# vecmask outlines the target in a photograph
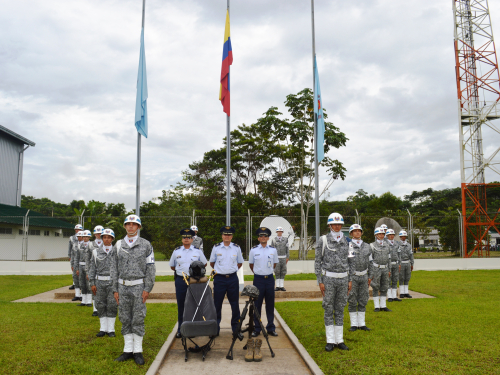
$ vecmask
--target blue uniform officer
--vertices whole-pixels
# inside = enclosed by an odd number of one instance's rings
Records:
[[[266,305],[266,314],[268,322],[266,328],[268,334],[272,336],[277,336],[274,323],[274,303],[275,299],[274,282],[275,284],[273,273],[274,269],[279,261],[276,249],[268,245],[269,238],[271,234],[271,230],[265,227],[260,227],[256,232],[260,244],[252,248],[249,255],[249,264],[250,268],[254,274],[254,280],[253,285],[257,287],[259,291],[259,296],[256,302],[256,308],[261,316],[262,304],[265,297]],[[261,328],[255,316],[253,338],[260,334]]]
[[[193,238],[195,232],[188,228],[180,231],[182,238],[182,246],[176,248],[172,254],[170,261],[170,266],[173,271],[175,271],[175,282],[176,296],[178,308],[178,331],[176,335],[177,339],[181,337],[180,330],[183,320],[184,305],[188,287],[183,278],[183,272],[187,275],[189,275],[189,270],[190,266],[193,261],[201,261],[206,266],[207,264],[207,260],[202,251],[192,246]]]
[[[240,318],[239,301],[239,283],[237,275],[237,271],[243,265],[243,257],[239,246],[231,242],[236,229],[230,226],[225,226],[220,229],[222,236],[222,242],[214,246],[210,258],[210,265],[216,272],[214,279],[214,300],[217,317],[218,326],[220,332],[221,311],[224,298],[226,294],[232,310],[231,325],[233,333],[237,330],[238,323]]]

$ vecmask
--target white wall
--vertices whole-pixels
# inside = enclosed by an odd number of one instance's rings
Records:
[[[34,260],[53,259],[67,257],[69,238],[63,237],[62,230],[54,228],[46,228],[30,226],[29,230],[40,230],[40,235],[28,235],[28,242],[27,260]],[[23,235],[18,233],[22,226],[18,226],[6,224],[2,224],[1,227],[6,227],[13,228],[13,233],[10,235],[4,234],[0,234],[0,260],[22,260],[22,243]],[[49,236],[44,236],[44,231],[49,231]],[[56,232],[59,233],[59,237],[54,236]]]

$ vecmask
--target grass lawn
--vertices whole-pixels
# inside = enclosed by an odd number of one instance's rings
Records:
[[[173,327],[177,319],[177,306],[173,304],[147,304],[146,333],[143,343],[144,355],[147,364],[141,367],[130,361],[119,364],[113,361],[123,351],[123,337],[120,332],[121,324],[117,318],[115,327],[117,338],[98,338],[94,336],[99,330],[99,318],[91,316],[92,309],[67,303],[13,303],[9,301],[21,298],[71,284],[71,276],[0,276],[0,315],[1,319],[0,330],[0,373],[7,374],[145,374]]]
[[[410,289],[435,296],[435,299],[417,299],[388,303],[391,313],[374,313],[372,300],[367,306],[366,324],[372,331],[349,332],[349,316],[346,307],[344,317],[344,340],[350,349],[347,353],[336,349],[332,352],[325,352],[325,332],[321,302],[282,302],[275,304],[278,311],[325,374],[470,374],[500,374],[500,342],[498,338],[500,323],[497,316],[500,309],[500,284],[500,270],[482,270],[478,271],[417,271],[412,274]]]

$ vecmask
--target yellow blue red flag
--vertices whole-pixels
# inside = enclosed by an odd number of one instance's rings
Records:
[[[219,100],[220,100],[223,107],[223,111],[230,117],[230,68],[229,68],[233,61],[232,48],[231,44],[230,31],[230,24],[229,11],[227,11],[226,18],[224,40],[222,60],[222,66],[221,71]]]

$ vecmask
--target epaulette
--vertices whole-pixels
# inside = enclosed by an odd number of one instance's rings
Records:
[[[223,242],[219,243],[214,246],[217,247],[221,246]]]
[[[182,246],[178,246],[180,247],[177,247],[174,251],[182,248]]]
[[[251,248],[256,248],[260,245],[256,245]]]
[[[198,248],[193,246],[194,249],[199,250],[201,249]]]
[[[275,247],[269,245],[269,248],[276,249]]]
[[[234,243],[233,244],[234,246],[239,247],[240,247],[238,244]]]

